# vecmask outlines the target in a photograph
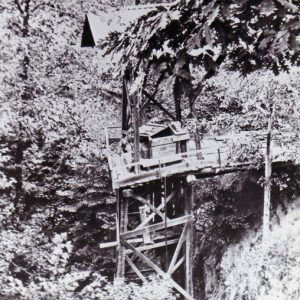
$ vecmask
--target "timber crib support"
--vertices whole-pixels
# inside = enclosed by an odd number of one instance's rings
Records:
[[[117,277],[123,277],[136,275],[135,280],[148,281],[149,268],[155,273],[162,276],[169,276],[172,287],[186,299],[193,299],[193,223],[192,214],[194,202],[193,195],[193,191],[194,177],[190,178],[164,178],[160,181],[149,182],[138,187],[128,187],[116,190],[117,202],[117,242],[112,242],[107,247],[117,245]],[[130,272],[125,272],[130,268]],[[103,243],[102,248],[106,247]],[[149,267],[145,270],[145,266]]]

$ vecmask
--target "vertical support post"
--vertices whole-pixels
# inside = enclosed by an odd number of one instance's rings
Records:
[[[217,149],[218,153],[218,162],[220,169],[221,167],[221,153],[219,148]]]
[[[106,150],[109,151],[109,138],[108,127],[105,127],[105,134],[106,146]]]
[[[126,82],[126,79],[124,78],[123,77],[122,95],[122,131],[126,131],[125,132],[128,130],[128,118],[127,114],[128,98]]]
[[[196,127],[195,138],[196,150],[201,150],[201,138],[199,132],[199,131]],[[198,153],[197,154],[197,159],[200,160],[203,158],[202,155],[202,153],[200,152]]]
[[[272,135],[273,112],[273,108],[272,106],[272,111],[269,117],[268,122],[267,141],[265,157],[265,173],[264,194],[264,201],[263,222],[263,243],[266,244],[268,239],[270,228],[270,217],[271,195],[271,187],[272,181],[271,183],[272,177],[271,179],[272,173],[272,151],[271,147]]]
[[[176,76],[173,88],[173,92],[175,104],[176,120],[177,121],[181,122],[182,117],[181,110],[181,90],[179,77]]]
[[[119,188],[119,190],[117,190],[117,200],[119,204],[119,232],[118,241],[120,241],[120,234],[121,234],[127,231],[128,219],[128,198],[122,196],[122,192]],[[118,253],[117,273],[117,277],[124,277],[125,273],[125,249],[121,242],[120,244],[119,242]]]
[[[140,144],[139,125],[139,113],[137,99],[137,95],[132,95],[134,96],[130,96],[132,101],[133,122],[134,136],[134,162],[139,162],[140,160]],[[135,169],[136,174],[140,173],[139,172],[139,166],[137,165],[136,164]]]
[[[135,162],[138,162],[140,159],[140,150],[139,143],[140,145],[139,136],[139,116],[137,99],[137,95],[133,95],[135,96],[132,96],[133,101],[133,105],[134,123],[134,137],[135,155]]]
[[[168,253],[167,236],[167,204],[166,199],[168,195],[167,179],[165,176],[163,179],[164,197],[163,202],[164,200],[164,219],[165,227],[164,231],[165,239],[165,271],[167,272],[169,264],[168,257]]]
[[[188,222],[187,226],[187,230],[185,248],[185,288],[186,292],[190,294],[193,298],[193,254],[194,250],[193,243],[194,238],[193,237],[194,235],[193,222],[192,220]],[[189,183],[185,182],[183,188],[184,188],[185,208],[185,215],[192,215],[193,208],[194,204],[194,189],[192,184],[187,184]]]
[[[140,205],[139,210],[141,222],[145,221],[145,220],[147,217],[147,212],[146,214],[147,206],[145,205],[141,206]],[[150,232],[149,230],[145,230],[145,233],[144,231],[143,236],[144,244],[152,244],[153,242],[151,238]]]

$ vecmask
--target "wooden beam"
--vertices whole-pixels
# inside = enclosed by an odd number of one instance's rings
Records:
[[[122,193],[123,197],[128,198],[132,197],[133,193],[132,189],[124,189]]]
[[[128,129],[128,119],[127,114],[128,98],[126,82],[126,80],[124,77],[122,85],[122,129],[123,131],[127,131]]]
[[[155,207],[148,201],[142,197],[138,195],[134,194],[132,194],[132,198],[133,198],[141,202],[149,207],[149,208],[163,219],[164,219],[164,214],[159,210]]]
[[[158,248],[163,247],[167,244],[168,245],[176,244],[179,240],[178,238],[170,240],[169,239],[166,243],[165,241],[160,242],[150,245],[146,245],[135,248],[140,251],[146,251]],[[133,252],[130,250],[125,250],[126,255]]]
[[[173,87],[173,91],[175,106],[176,117],[176,121],[182,122],[181,121],[181,116],[182,118],[181,111],[181,98],[182,94],[181,89],[181,84],[179,76],[176,76],[175,79]]]
[[[201,139],[200,134],[199,134],[197,129],[196,128],[195,139],[196,150],[201,150]],[[200,161],[203,158],[202,155],[201,151],[200,153],[197,154],[197,157]]]
[[[125,257],[125,258],[128,263],[131,267],[141,280],[145,283],[149,282],[148,281],[139,270],[134,264],[128,256]]]
[[[138,108],[137,95],[132,95],[134,96],[128,96],[131,98],[132,106],[133,123],[134,137],[134,162],[139,162],[140,158],[140,145],[139,126],[139,117]],[[136,174],[140,173],[139,172],[139,168],[138,164],[135,168]]]
[[[123,245],[125,246],[134,252],[141,260],[155,271],[156,271],[156,273],[164,277],[166,276],[166,273],[164,272],[155,264],[148,258],[138,250],[136,248],[129,244],[123,239],[121,239],[121,243],[125,244]],[[190,300],[194,300],[194,298],[190,295],[178,284],[171,278],[169,278],[169,280],[173,287],[179,292],[187,299]]]
[[[181,235],[178,243],[175,250],[170,264],[167,272],[169,273],[167,274],[172,274],[173,272],[174,267],[176,263],[178,257],[182,246],[185,240],[187,231],[187,224],[185,224],[184,228]]]
[[[158,102],[154,99],[154,97],[150,95],[147,91],[143,89],[142,92],[151,102],[157,106],[165,113],[173,120],[175,121],[176,120],[174,116],[166,109]]]
[[[111,242],[100,243],[99,245],[100,249],[103,249],[118,246],[118,241],[113,241]],[[127,242],[132,244],[137,243],[141,243],[143,242],[143,238],[136,238],[132,239],[128,239]],[[155,241],[163,239],[166,237],[163,235],[154,235],[151,239]],[[178,235],[171,231],[172,232],[168,232],[168,238],[173,238],[177,236],[179,236]]]
[[[160,230],[165,228],[165,222],[161,222],[159,223],[153,224],[146,227],[141,228],[126,232],[120,234],[120,237],[124,238],[128,238],[135,237],[142,234],[147,230],[151,231]],[[187,215],[174,219],[170,219],[168,223],[167,224],[167,228],[179,225],[184,224],[190,221],[193,218],[189,215]]]
[[[186,183],[184,186],[185,211],[186,216],[190,216],[189,222],[186,224],[187,228],[185,247],[185,258],[186,256],[185,262],[186,260],[185,269],[185,288],[188,293],[192,295],[193,295],[193,250],[194,252],[193,245],[193,230],[192,217],[191,215],[193,211],[194,199],[194,188]]]
[[[185,255],[183,255],[178,261],[175,265],[170,272],[167,272],[171,275],[182,265],[185,260]]]
[[[151,213],[136,229],[138,229],[142,228],[147,224],[148,224],[149,221],[155,216],[155,212]],[[166,203],[168,203],[176,194],[176,193],[174,190],[166,199]],[[158,210],[160,211],[163,207],[164,209],[164,203],[162,203],[157,207],[157,211]]]
[[[139,115],[145,107],[150,103],[150,99],[148,97],[144,102],[139,109]]]
[[[189,174],[188,176],[187,174],[186,180],[188,185],[195,185],[196,183],[196,179],[195,175],[191,174]]]
[[[105,134],[106,146],[106,150],[109,151],[110,150],[109,147],[109,136],[108,129],[109,128],[105,127]]]
[[[143,234],[143,239],[145,244],[153,244],[153,242],[151,238],[150,233],[147,229]],[[145,220],[147,216],[146,213],[146,206],[140,206],[139,209],[141,222]]]
[[[120,224],[119,235],[119,240],[122,233],[123,233],[127,231],[128,219],[128,198],[126,198],[122,197],[122,193],[119,189],[117,192],[117,196],[120,203],[120,215],[119,220]],[[125,273],[125,251],[124,247],[121,243],[119,246],[118,253],[117,273],[117,277],[124,277]]]

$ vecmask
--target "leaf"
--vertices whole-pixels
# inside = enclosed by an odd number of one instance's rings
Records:
[[[272,0],[264,0],[259,7],[261,14],[268,16],[274,13],[276,9],[276,8]]]
[[[209,27],[215,20],[219,13],[220,8],[219,4],[213,11],[210,15],[207,22],[206,22]]]
[[[203,11],[203,15],[206,16],[207,16],[212,13],[213,8],[216,2],[216,0],[212,0],[214,1],[211,1],[208,5],[204,6]]]
[[[299,11],[299,7],[298,7],[287,0],[276,0],[286,8],[292,10],[294,12],[295,12]]]

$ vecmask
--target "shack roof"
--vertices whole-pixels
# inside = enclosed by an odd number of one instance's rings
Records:
[[[104,39],[112,32],[121,32],[127,28],[131,23],[143,15],[148,13],[162,6],[168,8],[175,3],[162,3],[158,4],[152,4],[133,6],[124,7],[120,9],[116,10],[110,9],[110,10],[97,13],[97,15],[90,13],[86,15],[83,31],[81,45],[83,47],[92,47],[96,46],[98,41]]]
[[[161,136],[178,135],[186,134],[188,133],[186,129],[182,128],[180,122],[172,122],[168,125],[163,125],[159,124],[147,123],[143,125],[139,128],[139,133],[141,137],[157,137]]]
[[[168,126],[166,125],[154,124],[148,123],[143,125],[139,128],[139,132],[140,136],[147,137],[151,137],[155,135],[168,128]]]

